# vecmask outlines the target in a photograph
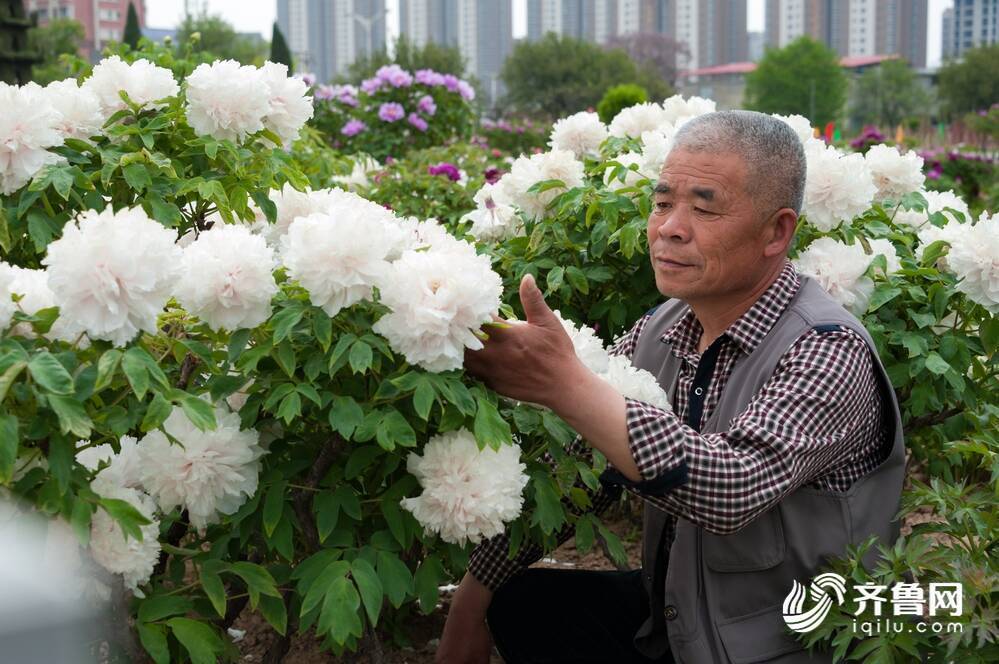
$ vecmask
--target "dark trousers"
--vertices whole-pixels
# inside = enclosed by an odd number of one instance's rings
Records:
[[[649,659],[634,649],[633,636],[650,614],[640,571],[625,572],[541,569],[533,568],[512,579],[496,591],[486,617],[497,648],[507,664],[601,663],[626,664],[673,663],[670,653],[660,660]]]

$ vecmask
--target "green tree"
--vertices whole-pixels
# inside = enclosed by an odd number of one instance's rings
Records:
[[[457,47],[430,42],[421,47],[414,44],[401,34],[395,44],[395,54],[391,57],[383,50],[357,60],[348,67],[346,75],[342,77],[344,82],[354,82],[370,77],[382,66],[394,63],[409,71],[421,69],[432,69],[441,73],[447,73],[466,78],[466,61]]]
[[[129,45],[132,49],[136,49],[142,36],[137,14],[133,2],[129,2],[129,4],[123,38],[123,42]]]
[[[809,118],[814,125],[822,125],[837,119],[847,97],[848,80],[839,63],[837,54],[826,46],[807,37],[802,37],[780,49],[768,49],[755,70],[747,75],[744,105],[750,109],[768,113],[799,114]]]
[[[203,13],[197,16],[187,15],[178,28],[177,43],[179,47],[183,47],[194,33],[200,33],[200,38],[193,48],[193,53],[209,54],[220,59],[233,59],[245,64],[263,64],[269,52],[269,44],[261,38],[238,34],[232,26],[220,16]]]
[[[292,70],[292,55],[284,37],[277,23],[275,22],[272,29],[272,36],[270,54],[270,61],[287,65]]]
[[[501,77],[507,88],[507,104],[523,112],[558,116],[574,113],[589,107],[595,107],[607,89],[616,85],[632,83],[645,87],[652,99],[662,98],[670,93],[669,85],[647,68],[641,68],[621,49],[605,50],[593,43],[549,33],[536,42],[519,42],[502,67]]]
[[[855,125],[874,124],[883,127],[896,127],[907,119],[928,114],[929,96],[919,82],[910,66],[904,60],[889,60],[864,72],[858,80],[852,94],[851,120]]]
[[[966,50],[962,61],[947,61],[940,70],[938,80],[939,94],[947,112],[954,115],[989,109],[992,104],[999,102],[999,44]]]
[[[32,68],[32,80],[41,85],[70,76],[72,72],[67,64],[63,62],[60,56],[67,55],[76,55],[85,37],[85,31],[82,24],[73,19],[55,18],[45,25],[31,28],[28,33],[29,49],[39,55],[41,61]]]

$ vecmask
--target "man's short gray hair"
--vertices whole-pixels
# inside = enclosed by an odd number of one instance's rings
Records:
[[[793,129],[785,122],[767,114],[752,111],[735,110],[714,112],[699,116],[685,123],[675,134],[673,149],[695,152],[731,152],[743,158],[747,168],[747,188],[759,211],[773,211],[786,207],[800,214],[803,200],[806,175],[806,159],[801,141]]]

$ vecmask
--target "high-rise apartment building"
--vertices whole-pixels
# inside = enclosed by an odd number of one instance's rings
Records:
[[[999,43],[999,0],[954,0],[951,21],[944,24],[944,56],[959,58],[969,49]]]
[[[808,36],[831,47],[842,57],[872,56],[882,54],[898,54],[917,67],[926,67],[928,0],[766,0],[766,44],[771,47],[782,47],[802,36]]]
[[[400,36],[404,35],[415,45],[422,46],[430,42],[458,47],[466,61],[468,70],[480,80],[487,95],[494,101],[503,91],[498,77],[503,64],[512,49],[512,0],[399,0]]]
[[[315,73],[319,81],[327,81],[342,73],[357,59],[385,49],[386,38],[385,0],[277,0],[277,22],[288,43],[298,70]]]
[[[122,40],[130,1],[134,4],[141,29],[145,24],[145,0],[26,0],[24,5],[28,15],[36,18],[41,26],[55,18],[71,18],[82,24],[85,34],[80,55],[91,60],[98,59],[103,48],[109,42]]]
[[[942,15],[942,58],[947,59],[953,57],[955,50],[954,17],[954,12],[953,7],[946,8]]]

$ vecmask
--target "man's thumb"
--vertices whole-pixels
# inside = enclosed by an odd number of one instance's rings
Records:
[[[531,274],[526,274],[521,281],[519,292],[520,298],[528,323],[538,325],[544,325],[555,319],[554,314],[545,302],[543,294],[536,284],[534,278]]]

